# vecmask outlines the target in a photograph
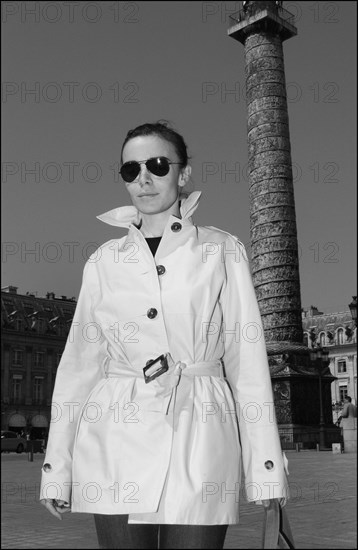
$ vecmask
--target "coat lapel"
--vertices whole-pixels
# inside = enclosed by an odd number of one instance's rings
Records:
[[[157,263],[162,263],[173,251],[186,244],[194,227],[191,218],[180,219],[172,214],[169,218],[163,233],[163,235],[154,258],[144,237],[137,225],[131,224],[127,234],[122,241],[119,247],[119,251],[124,253],[127,262],[131,262],[134,272],[139,273],[147,273],[149,270],[154,269]],[[173,232],[172,227],[173,223],[180,223],[181,227],[180,232]]]
[[[140,226],[141,220],[141,215],[137,208],[132,205],[128,206],[118,207],[97,216],[98,219],[110,225],[121,227],[130,227],[131,225]],[[197,209],[201,194],[201,191],[194,191],[186,198],[181,200],[180,213],[182,219],[188,219],[195,211]]]
[[[96,217],[101,221],[110,225],[120,227],[127,227],[129,230],[119,250],[133,254],[133,258],[139,258],[138,265],[138,273],[146,273],[149,269],[155,265],[155,261],[151,253],[143,235],[140,231],[141,219],[141,215],[137,208],[133,206],[124,206],[113,209],[102,214]],[[193,225],[191,217],[197,208],[201,197],[201,191],[194,191],[187,197],[181,200],[180,207],[180,219],[172,215],[169,218],[156,254],[157,257],[164,257],[185,240],[188,236],[185,228]],[[176,235],[175,239],[171,238],[173,234],[170,226],[179,219],[183,228],[180,233]]]

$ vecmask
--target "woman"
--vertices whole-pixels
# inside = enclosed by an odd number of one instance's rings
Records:
[[[63,511],[94,513],[100,548],[157,548],[159,535],[159,548],[223,548],[227,526],[238,522],[240,492],[250,500],[267,505],[271,499],[286,500],[287,484],[274,411],[271,384],[261,321],[244,246],[235,236],[216,228],[194,226],[191,217],[198,205],[200,191],[183,198],[183,189],[191,175],[184,138],[164,123],[143,124],[128,133],[122,148],[121,173],[133,205],[117,208],[97,217],[102,221],[118,227],[129,227],[128,235],[120,239],[113,239],[101,246],[86,263],[81,290],[70,334],[58,369],[53,398],[52,420],[42,477],[41,500],[50,512],[60,519]]]

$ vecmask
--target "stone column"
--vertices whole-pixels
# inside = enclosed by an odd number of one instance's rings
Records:
[[[309,350],[303,341],[297,234],[295,208],[284,61],[282,43],[297,34],[292,15],[282,7],[282,2],[266,1],[247,1],[238,13],[230,17],[233,23],[227,32],[230,36],[244,45],[246,82],[248,154],[250,205],[251,259],[253,279],[264,328],[277,416],[282,440],[288,444],[300,442],[312,445],[319,440],[319,426],[320,412],[317,391],[317,376],[310,361]],[[322,376],[323,391],[330,400],[330,384],[334,378],[328,373]],[[332,424],[332,414],[325,419],[325,423]],[[333,426],[329,437],[337,437]]]
[[[282,44],[282,39],[277,35],[265,32],[248,35],[245,44],[246,89],[247,97],[250,209],[251,254],[253,278],[262,318],[267,344],[281,342],[293,342],[302,344],[303,340],[301,309],[297,236],[288,117]]]

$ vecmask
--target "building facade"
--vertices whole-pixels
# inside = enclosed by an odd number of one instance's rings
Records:
[[[68,336],[76,305],[76,298],[56,297],[54,293],[49,292],[45,297],[37,297],[33,294],[19,295],[15,286],[9,286],[2,289],[1,296],[1,315],[2,333],[1,356],[1,374],[2,430],[26,431],[34,440],[47,434],[50,418],[51,400],[57,368]],[[335,379],[331,385],[331,394],[333,422],[337,421],[345,395],[351,395],[353,404],[357,404],[357,354],[356,329],[349,310],[335,313],[321,313],[315,306],[302,310],[302,326],[305,344],[310,348],[319,345],[329,349],[330,370]]]
[[[333,413],[333,423],[337,420],[343,403],[344,397],[348,394],[352,399],[353,404],[357,404],[357,329],[352,319],[350,310],[333,313],[321,313],[314,305],[309,308],[302,310],[302,320],[305,342],[308,347],[312,348],[318,345],[329,349],[330,370],[332,375],[336,378],[331,385],[331,394]]]
[[[57,299],[54,293],[49,292],[45,297],[37,297],[33,294],[17,295],[17,287],[9,286],[1,290],[1,319],[2,333],[1,356],[1,389],[2,413],[1,430],[23,431],[33,439],[42,438],[47,435],[50,417],[50,406],[56,372],[68,335],[76,305],[75,298],[68,299],[65,295]]]

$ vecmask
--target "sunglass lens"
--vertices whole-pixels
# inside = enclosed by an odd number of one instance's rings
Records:
[[[147,168],[151,171],[150,172],[157,176],[162,177],[168,174],[170,166],[168,160],[164,157],[158,157],[150,159],[149,159],[146,164]]]
[[[138,175],[140,171],[140,164],[136,162],[128,162],[123,165],[120,170],[121,175],[125,182],[131,182],[135,180]]]

